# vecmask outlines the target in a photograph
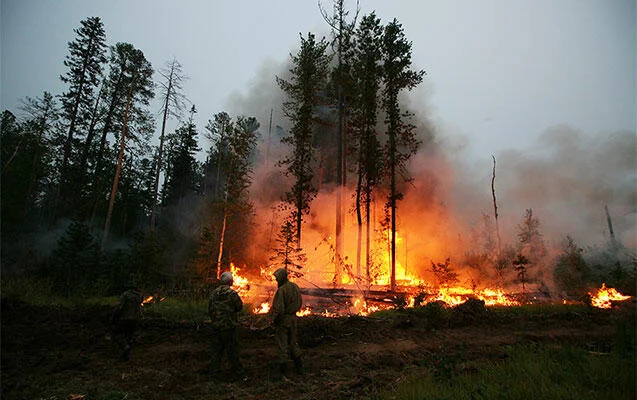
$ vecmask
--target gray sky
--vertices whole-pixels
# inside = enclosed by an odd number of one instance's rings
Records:
[[[636,126],[636,59],[637,39],[636,0],[528,0],[434,1],[412,0],[395,1],[361,0],[361,14],[375,10],[384,23],[396,17],[413,43],[413,67],[427,70],[426,81],[414,95],[413,106],[427,108],[427,114],[443,134],[465,137],[472,151],[484,156],[506,149],[522,149],[532,146],[540,135],[551,127],[565,124],[589,134],[626,130],[634,131]],[[20,98],[40,96],[46,90],[58,95],[66,89],[58,79],[65,71],[63,61],[68,52],[67,43],[75,38],[74,30],[86,17],[97,16],[103,19],[108,45],[127,41],[142,50],[156,69],[175,56],[190,79],[183,90],[197,107],[200,133],[206,120],[219,111],[227,110],[229,98],[238,96],[248,97],[263,65],[282,65],[299,46],[299,33],[315,32],[320,36],[328,32],[315,1],[297,0],[247,1],[192,0],[178,1],[154,0],[1,0],[1,57],[0,108],[16,112]],[[331,10],[330,0],[322,3]],[[353,8],[355,0],[347,2]]]

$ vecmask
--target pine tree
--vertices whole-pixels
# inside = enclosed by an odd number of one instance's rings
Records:
[[[204,192],[207,196],[209,186],[213,185],[212,196],[215,201],[218,200],[221,192],[220,188],[224,186],[225,177],[222,174],[222,166],[225,162],[224,158],[227,152],[228,142],[228,138],[234,129],[233,123],[230,116],[225,112],[221,112],[213,115],[213,120],[209,120],[205,128],[207,132],[205,137],[212,142],[212,146],[208,149],[208,159],[205,170],[206,174],[204,185]]]
[[[349,13],[345,8],[345,0],[334,0],[332,17],[328,15],[318,2],[324,19],[332,29],[333,40],[332,45],[338,63],[332,73],[332,79],[336,95],[336,100],[338,124],[336,132],[336,182],[337,186],[336,197],[335,264],[335,272],[334,281],[339,282],[342,271],[342,261],[344,234],[342,227],[344,218],[342,201],[343,191],[346,181],[345,145],[346,141],[345,134],[346,107],[345,103],[346,91],[351,95],[351,67],[348,55],[351,54],[352,40],[358,10],[352,22],[345,21]]]
[[[581,296],[585,295],[588,277],[590,273],[589,268],[583,256],[583,250],[577,245],[572,237],[567,235],[564,242],[562,254],[557,257],[554,273],[555,282],[558,288],[565,294],[571,297],[577,298]]]
[[[303,215],[309,213],[310,203],[317,193],[312,181],[313,177],[312,164],[314,153],[312,144],[315,113],[314,108],[318,102],[318,92],[325,87],[329,58],[326,54],[327,43],[324,38],[317,42],[313,34],[309,33],[307,39],[301,37],[301,47],[298,53],[292,56],[293,67],[290,69],[291,77],[289,82],[277,76],[276,81],[289,98],[283,104],[284,113],[292,122],[293,126],[289,135],[283,138],[282,142],[292,146],[292,155],[280,162],[287,167],[286,173],[294,177],[295,182],[291,190],[286,193],[286,201],[293,205],[292,217],[295,223],[297,247],[301,245],[301,231]]]
[[[532,209],[526,209],[522,223],[518,225],[518,237],[517,256],[513,263],[515,269],[518,273],[518,280],[522,283],[524,291],[527,283],[531,281],[532,270],[539,267],[547,252],[542,235],[540,231],[540,222],[538,218],[534,217]],[[534,278],[542,278],[540,275]]]
[[[234,253],[233,261],[237,262],[244,258],[245,249],[243,245],[245,236],[249,231],[250,217],[252,213],[252,204],[249,200],[247,191],[252,181],[252,170],[254,151],[257,139],[259,124],[254,117],[239,116],[234,123],[226,112],[215,114],[215,122],[209,121],[206,129],[211,133],[207,136],[214,141],[209,151],[209,158],[205,169],[210,172],[216,173],[216,180],[222,189],[222,194],[209,198],[210,212],[210,223],[204,229],[201,236],[204,241],[210,241],[214,235],[215,227],[219,228],[216,266],[217,278],[221,271],[221,266],[228,248]]]
[[[46,216],[54,216],[55,198],[55,192],[59,186],[61,158],[55,150],[63,140],[59,117],[59,108],[52,94],[48,92],[44,92],[42,97],[33,99],[28,97],[22,102],[20,108],[26,115],[26,120],[22,125],[27,145],[31,148],[23,147],[23,150],[27,150],[31,172],[21,185],[27,185],[30,199],[29,206],[25,204],[24,213],[36,213],[38,222],[45,223]]]
[[[197,139],[198,132],[194,120],[194,116],[196,109],[193,104],[190,113],[190,117],[187,123],[178,128],[172,133],[168,135],[167,139],[169,143],[167,154],[167,162],[170,166],[170,170],[167,176],[167,184],[164,188],[165,205],[175,205],[180,203],[184,198],[193,196],[198,193],[199,187],[199,166],[196,158],[196,154],[199,150]]]
[[[80,221],[74,220],[59,240],[56,248],[51,255],[49,276],[53,282],[55,291],[68,296],[76,294],[81,294],[90,290],[102,273],[98,246],[88,226]]]
[[[104,83],[103,94],[100,110],[102,121],[100,139],[96,146],[93,163],[93,176],[91,187],[93,194],[92,202],[94,219],[104,206],[103,200],[108,198],[111,186],[108,178],[115,173],[116,166],[121,140],[114,142],[114,147],[108,139],[112,136],[116,139],[121,137],[130,91],[130,101],[128,115],[126,120],[129,139],[129,143],[134,144],[138,147],[146,145],[149,136],[153,130],[153,120],[147,109],[150,101],[154,96],[152,78],[153,70],[151,64],[146,60],[142,51],[135,48],[130,43],[118,43],[110,48],[109,73]]]
[[[371,204],[373,197],[373,191],[378,184],[382,171],[382,154],[376,128],[378,116],[379,91],[381,86],[382,74],[381,64],[382,54],[381,42],[383,29],[378,18],[373,13],[363,17],[356,33],[356,44],[352,64],[352,74],[355,78],[355,96],[353,96],[353,116],[351,124],[353,135],[353,151],[356,156],[356,170],[357,174],[355,205],[358,227],[357,266],[357,273],[360,274],[361,251],[363,234],[363,220],[366,225],[366,240],[365,253],[366,275],[368,282],[370,278],[371,252]]]
[[[386,115],[388,141],[385,152],[389,169],[390,191],[386,207],[386,213],[391,225],[392,238],[391,249],[391,273],[390,286],[391,290],[395,290],[396,236],[396,225],[397,203],[404,195],[397,189],[397,180],[399,173],[407,180],[406,162],[418,150],[419,142],[414,134],[414,126],[408,123],[409,114],[401,112],[399,97],[400,92],[406,89],[411,90],[423,80],[424,71],[411,71],[411,59],[412,43],[405,38],[402,26],[395,19],[385,27],[382,41],[383,57],[383,78],[384,86],[382,100],[382,105]]]
[[[106,61],[105,53],[106,49],[105,34],[102,22],[99,17],[91,17],[81,21],[81,27],[73,31],[78,35],[75,40],[68,43],[69,52],[63,64],[69,69],[65,75],[60,76],[62,82],[69,84],[68,91],[62,94],[62,115],[68,126],[65,140],[62,145],[61,178],[61,197],[71,196],[76,198],[71,201],[70,210],[60,210],[65,213],[73,209],[80,200],[76,195],[76,186],[82,179],[86,171],[78,170],[82,164],[79,157],[80,151],[80,142],[77,137],[86,135],[89,125],[94,103],[97,101],[93,91],[98,87],[102,74],[103,65]],[[75,164],[72,173],[70,164]]]
[[[141,147],[141,151],[147,150],[149,136],[153,129],[153,121],[146,107],[154,96],[152,79],[153,71],[151,64],[147,61],[142,51],[134,48],[131,44],[119,43],[112,50],[112,64],[111,77],[117,77],[117,81],[111,81],[112,111],[111,118],[117,115],[121,115],[121,120],[115,119],[112,126],[117,126],[115,122],[121,125],[115,174],[112,182],[102,241],[102,250],[107,243],[113,211],[126,150],[126,141],[135,143]],[[124,100],[124,106],[122,115],[115,112],[119,101]],[[105,126],[102,139],[105,143],[105,135],[108,131]],[[118,97],[124,88],[126,93],[125,97]],[[129,152],[134,150],[131,146]]]
[[[295,224],[296,222],[289,218],[286,218],[281,227],[276,239],[277,247],[273,249],[274,253],[270,260],[289,271],[290,270],[301,269],[306,261],[306,257],[301,248],[297,245]]]

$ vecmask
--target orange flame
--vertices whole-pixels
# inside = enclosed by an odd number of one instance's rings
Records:
[[[164,301],[166,297],[164,297],[157,299],[153,296],[146,296],[148,297],[144,298],[141,304],[143,306],[147,304],[152,304],[154,301],[155,303]]]
[[[307,306],[303,308],[296,312],[296,314],[298,317],[302,317],[307,316],[312,314],[312,312],[309,306]]]
[[[249,283],[248,279],[244,277],[239,274],[240,268],[237,268],[232,262],[230,265],[230,271],[233,276],[233,284],[232,288],[236,291],[241,295],[245,295],[249,289]]]
[[[611,301],[621,301],[626,300],[631,298],[632,296],[623,295],[613,288],[607,288],[604,282],[601,287],[596,294],[588,292],[591,297],[591,303],[594,307],[606,309],[610,309],[612,305]]]
[[[267,302],[263,302],[259,307],[255,307],[252,311],[256,314],[266,314],[269,312],[270,308],[270,304]]]

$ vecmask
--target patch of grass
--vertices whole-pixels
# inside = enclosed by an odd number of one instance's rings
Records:
[[[2,286],[2,297],[14,299],[38,306],[56,306],[69,307],[76,304],[77,300],[52,294],[52,288],[50,283],[46,280],[14,278],[12,279],[3,279],[1,284]]]
[[[539,303],[535,304],[528,304],[517,306],[489,306],[488,310],[497,316],[504,317],[518,317],[544,315],[561,315],[573,313],[587,313],[590,311],[589,307],[584,304]]]
[[[536,348],[520,345],[509,349],[507,361],[493,362],[478,367],[470,373],[462,373],[451,376],[447,374],[431,374],[423,378],[414,377],[391,391],[381,394],[380,399],[417,399],[421,400],[432,399],[444,400],[469,399],[501,399],[511,400],[532,398],[551,400],[556,399],[609,400],[634,399],[636,394],[635,383],[635,354],[625,357],[615,354],[594,354],[572,347],[550,347]]]
[[[162,301],[157,303],[152,303],[143,307],[144,314],[148,316],[156,316],[169,321],[191,321],[201,323],[208,318],[207,311],[208,301],[204,299],[181,298],[175,297],[169,297]]]

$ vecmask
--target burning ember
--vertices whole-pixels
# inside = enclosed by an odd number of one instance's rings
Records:
[[[307,306],[296,312],[296,314],[299,318],[300,317],[306,316],[312,314],[312,312],[309,306]]]
[[[256,314],[266,314],[269,312],[270,308],[270,304],[268,302],[264,302],[258,307],[254,308],[253,312]]]
[[[141,305],[144,306],[144,305],[156,303],[165,300],[165,297],[160,298],[158,299],[154,296],[148,296],[142,301]]]
[[[596,294],[588,292],[591,297],[591,303],[594,307],[606,309],[611,309],[611,301],[621,301],[626,300],[631,298],[631,296],[624,295],[620,293],[613,288],[607,288],[604,282],[601,287]]]

